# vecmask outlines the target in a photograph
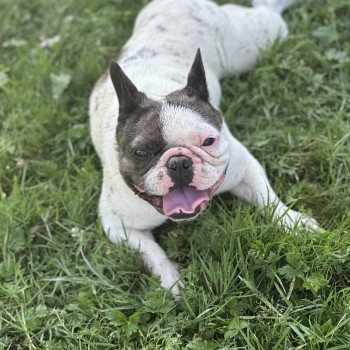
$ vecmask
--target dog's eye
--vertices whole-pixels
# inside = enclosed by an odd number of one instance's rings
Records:
[[[148,156],[149,154],[149,152],[145,150],[139,149],[134,151],[134,155],[138,156],[136,157],[144,158]]]
[[[215,138],[208,138],[203,142],[202,146],[208,146],[212,145],[215,141]]]

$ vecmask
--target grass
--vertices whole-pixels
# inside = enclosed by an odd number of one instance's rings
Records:
[[[0,5],[0,175],[0,349],[263,349],[350,349],[350,156],[350,106],[349,93],[350,71],[350,9],[348,0],[299,1],[286,15],[290,30],[290,38],[270,49],[251,73],[223,81],[222,109],[232,130],[264,165],[277,192],[290,205],[314,216],[325,230],[314,233],[299,231],[288,234],[267,219],[260,218],[255,208],[227,195],[216,198],[205,215],[195,222],[178,225],[169,223],[157,230],[156,236],[171,258],[182,267],[182,275],[187,285],[180,300],[176,301],[165,291],[159,289],[159,281],[149,276],[136,253],[123,246],[112,246],[104,235],[96,214],[101,177],[101,168],[89,137],[87,109],[89,93],[95,81],[131,34],[133,20],[146,1],[108,0],[92,1],[1,0]]]

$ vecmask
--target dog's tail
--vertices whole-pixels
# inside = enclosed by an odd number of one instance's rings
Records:
[[[280,14],[289,7],[293,4],[294,0],[252,0],[252,6],[254,7],[258,7],[262,6],[270,9],[271,10]]]

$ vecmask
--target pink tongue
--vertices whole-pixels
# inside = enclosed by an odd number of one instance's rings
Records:
[[[183,213],[194,213],[197,207],[202,203],[209,200],[208,195],[206,191],[201,191],[188,187],[183,187],[175,190],[163,196],[163,210],[165,215],[169,216],[174,214]]]

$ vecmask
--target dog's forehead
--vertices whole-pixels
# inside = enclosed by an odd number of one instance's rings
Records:
[[[123,134],[119,134],[123,139],[124,146],[128,144],[128,148],[136,148],[140,146],[161,147],[183,145],[190,142],[194,142],[203,135],[209,135],[206,137],[214,137],[220,133],[222,122],[220,113],[207,103],[201,102],[185,96],[181,93],[175,92],[172,94],[158,98],[153,96],[144,101],[137,111],[131,114],[127,119]]]
[[[200,114],[194,110],[184,105],[170,103],[166,101],[163,101],[160,113],[160,121],[163,137],[167,144],[174,145],[180,144],[184,141],[194,141],[194,138],[198,135],[209,135],[214,136],[219,134],[218,129],[211,124]]]

